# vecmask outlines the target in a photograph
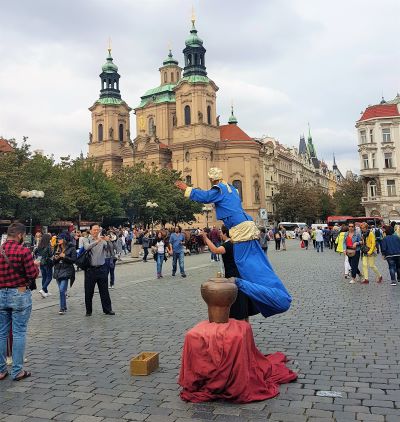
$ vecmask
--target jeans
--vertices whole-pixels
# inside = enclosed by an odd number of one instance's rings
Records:
[[[362,266],[364,279],[368,279],[368,268],[371,268],[378,278],[381,276],[381,275],[377,268],[375,264],[375,257],[374,255],[371,255],[367,256],[362,256]]]
[[[157,268],[157,275],[161,275],[162,273],[162,268],[164,260],[164,253],[157,253],[157,262],[156,260]]]
[[[13,363],[11,374],[13,379],[22,371],[26,340],[26,335],[28,323],[31,314],[32,306],[32,298],[31,291],[19,292],[17,288],[2,288],[0,291],[0,373],[4,373],[7,371],[6,362],[7,339],[9,335],[11,322],[12,323],[13,345],[12,355]]]
[[[316,244],[316,248],[318,253],[321,248],[321,252],[323,252],[324,242],[322,241],[317,241]]]
[[[66,300],[66,296],[68,285],[68,279],[58,279],[57,282],[59,288],[60,298],[60,310],[67,310]]]
[[[110,257],[105,259],[105,263],[107,267],[108,272],[107,275],[107,280],[108,278],[108,273],[110,276],[110,286],[114,286],[115,282],[115,264],[113,258]]]
[[[395,256],[391,257],[387,257],[386,259],[387,263],[388,263],[390,276],[392,281],[396,281],[396,273],[397,275],[397,281],[399,281],[400,283],[400,256]]]
[[[219,261],[219,255],[212,252],[211,253],[211,259],[215,261]],[[220,245],[219,242],[213,242],[213,244],[217,247],[221,246]]]
[[[147,262],[148,252],[149,248],[147,247],[143,247],[144,254],[143,259],[144,262]]]
[[[111,299],[109,294],[108,285],[108,275],[107,268],[106,264],[99,267],[89,267],[89,269],[85,270],[84,286],[85,290],[85,300],[86,312],[90,314],[92,313],[92,303],[94,292],[95,286],[97,283],[99,291],[102,307],[104,313],[108,313],[112,311]]]
[[[348,258],[351,270],[351,275],[354,280],[357,274],[359,275],[361,274],[358,268],[360,256],[360,251],[356,251],[356,252],[355,256],[349,257]]]
[[[275,238],[275,250],[280,250],[281,243],[281,239],[280,238],[278,239]]]
[[[179,259],[179,263],[180,273],[182,274],[186,273],[184,271],[184,252],[183,250],[179,252],[173,252],[172,272],[173,275],[175,275],[177,268],[177,262]]]
[[[46,293],[48,293],[48,287],[52,279],[53,274],[52,267],[48,265],[40,265],[40,269],[42,277],[42,290]]]

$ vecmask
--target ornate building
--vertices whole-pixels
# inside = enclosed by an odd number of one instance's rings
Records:
[[[399,191],[400,179],[400,93],[392,101],[381,100],[380,104],[368,106],[356,123],[358,135],[358,150],[360,158],[360,173],[363,181],[364,191],[362,202],[367,216],[382,216],[386,222],[390,220],[400,220],[400,195]]]
[[[160,85],[145,92],[138,107],[135,108],[136,120],[136,137],[131,142],[129,134],[129,107],[120,97],[118,68],[114,63],[109,49],[109,55],[100,75],[101,83],[100,97],[90,109],[92,113],[92,128],[89,145],[89,155],[103,164],[103,168],[109,172],[115,172],[123,165],[130,165],[140,162],[161,167],[168,167],[180,171],[187,183],[204,189],[209,188],[207,173],[209,167],[219,167],[223,169],[226,180],[235,185],[242,197],[245,210],[255,218],[265,203],[262,156],[262,146],[241,129],[232,111],[227,125],[220,125],[216,102],[218,87],[207,75],[205,56],[206,50],[199,36],[193,19],[189,37],[185,41],[183,70],[170,51],[159,70],[160,74]],[[198,216],[198,225],[203,226],[206,220],[205,216]]]

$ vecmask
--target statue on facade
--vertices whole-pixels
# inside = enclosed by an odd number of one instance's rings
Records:
[[[91,132],[89,132],[89,144],[91,144],[93,139],[93,136]]]
[[[173,114],[172,120],[174,128],[175,127],[177,126],[177,118],[176,114]]]
[[[217,126],[220,126],[220,115],[218,115],[216,119]]]
[[[126,135],[128,142],[130,139],[130,130],[128,129],[126,129]]]
[[[109,137],[112,141],[113,139],[113,129],[111,126],[109,129]]]
[[[202,123],[203,121],[203,113],[200,111],[198,111],[198,119],[199,123]]]

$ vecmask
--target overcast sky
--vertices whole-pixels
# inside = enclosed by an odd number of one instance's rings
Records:
[[[392,100],[400,89],[400,55],[398,45],[400,0],[335,0],[192,0],[1,0],[0,55],[0,136],[19,139],[26,135],[34,149],[41,149],[56,156],[86,154],[88,133],[92,129],[89,108],[99,96],[101,66],[105,61],[108,38],[112,37],[112,53],[121,75],[120,86],[123,98],[131,107],[137,107],[144,91],[159,85],[159,68],[171,42],[174,55],[182,65],[184,42],[190,29],[190,16],[193,3],[197,17],[196,26],[207,50],[206,57],[208,76],[218,85],[217,110],[223,124],[228,120],[232,100],[240,127],[252,136],[271,135],[287,146],[298,146],[299,134],[306,133],[309,121],[318,156],[331,164],[333,152],[342,171],[359,169],[355,123],[366,106],[380,102],[382,94]],[[135,117],[131,116],[131,132],[135,134]]]

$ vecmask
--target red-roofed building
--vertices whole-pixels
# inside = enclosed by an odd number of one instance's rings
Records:
[[[6,139],[2,138],[0,138],[0,153],[5,153],[12,152],[14,150],[13,148]]]
[[[382,100],[379,104],[368,106],[362,113],[360,118],[356,123],[358,135],[358,148],[360,159],[360,173],[362,178],[364,191],[362,201],[367,216],[382,216],[387,224],[391,220],[400,220],[400,93],[393,100],[389,101]]]

